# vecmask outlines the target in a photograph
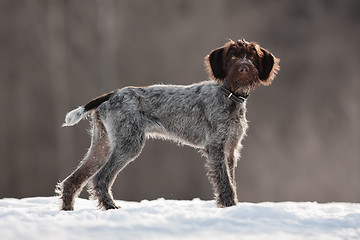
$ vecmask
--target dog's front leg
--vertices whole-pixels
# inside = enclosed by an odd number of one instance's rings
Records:
[[[207,146],[205,150],[207,157],[207,161],[206,165],[207,169],[207,175],[212,186],[217,204],[218,207],[226,207],[236,205],[237,201],[236,192],[234,187],[232,183],[229,171],[229,167],[224,155],[224,150],[222,146],[213,145],[211,146]]]

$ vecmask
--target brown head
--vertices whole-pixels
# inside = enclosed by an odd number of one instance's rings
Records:
[[[205,57],[205,65],[210,77],[219,82],[225,82],[233,93],[248,93],[260,84],[267,86],[270,84],[279,70],[279,64],[280,60],[274,57],[274,55],[267,50],[261,47],[257,43],[249,42],[243,40],[233,41],[231,40],[223,46],[217,49],[213,50],[210,54]]]

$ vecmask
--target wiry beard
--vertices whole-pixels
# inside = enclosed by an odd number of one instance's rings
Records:
[[[257,77],[252,77],[249,79],[248,77],[243,79],[241,78],[239,78],[235,80],[230,79],[232,78],[227,78],[226,80],[227,84],[232,92],[237,93],[250,93],[250,91],[254,90],[259,84],[260,83]]]

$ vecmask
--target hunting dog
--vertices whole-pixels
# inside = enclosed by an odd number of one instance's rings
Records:
[[[61,197],[62,203],[62,210],[73,210],[75,199],[85,185],[89,183],[89,191],[92,197],[97,198],[100,206],[105,209],[114,209],[119,208],[114,202],[111,189],[117,174],[140,154],[147,138],[158,138],[170,140],[197,148],[206,158],[207,175],[212,186],[218,208],[236,205],[237,199],[235,177],[235,167],[240,156],[241,142],[245,135],[248,126],[246,118],[246,100],[252,90],[259,85],[269,85],[279,70],[279,60],[271,53],[257,44],[243,39],[236,41],[231,40],[221,47],[214,50],[205,57],[205,65],[211,80],[186,86],[170,85],[154,85],[146,87],[126,87],[98,97],[88,103],[73,110],[66,115],[64,126],[71,126],[76,124],[83,118],[91,113],[91,145],[85,157],[76,170],[56,187]]]

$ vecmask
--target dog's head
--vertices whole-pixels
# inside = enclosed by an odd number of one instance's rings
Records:
[[[240,91],[249,91],[255,88],[259,84],[266,85],[266,86],[270,84],[279,70],[279,59],[275,58],[274,55],[267,50],[252,42],[248,42],[243,39],[235,42],[231,40],[223,46],[217,49],[213,50],[210,54],[205,57],[205,65],[210,77],[217,81],[221,82],[225,81],[231,90],[236,93]]]

